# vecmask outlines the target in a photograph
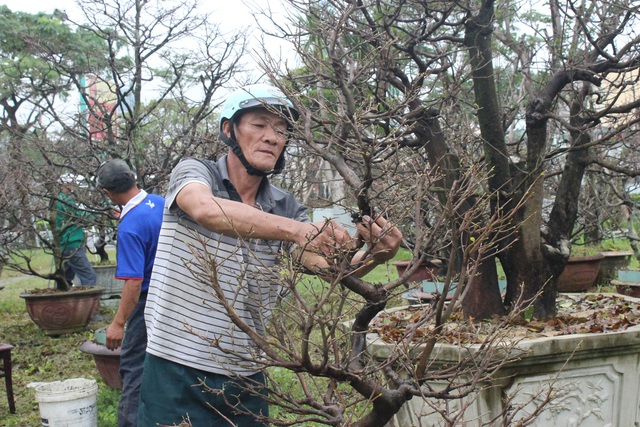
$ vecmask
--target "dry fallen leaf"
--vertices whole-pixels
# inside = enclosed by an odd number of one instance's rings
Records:
[[[547,322],[533,321],[527,322],[521,318],[515,318],[505,326],[504,319],[495,318],[485,322],[472,322],[464,321],[461,313],[456,313],[444,327],[437,341],[455,344],[470,344],[481,343],[483,338],[500,327],[505,337],[517,340],[545,336],[554,336],[574,334],[615,332],[640,324],[640,304],[626,300],[619,296],[611,294],[560,294],[557,301],[558,315]],[[370,332],[378,334],[385,342],[397,342],[407,339],[406,331],[411,329],[413,341],[421,341],[433,335],[433,324],[423,321],[428,312],[429,307],[416,305],[391,313],[382,312],[372,321]]]

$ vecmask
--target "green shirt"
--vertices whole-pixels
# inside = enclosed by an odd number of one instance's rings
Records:
[[[71,195],[67,193],[61,192],[58,196],[58,200],[56,203],[56,227],[60,232],[61,250],[72,250],[82,246],[85,241],[85,235],[81,223],[82,219],[90,215],[85,211],[78,209]]]

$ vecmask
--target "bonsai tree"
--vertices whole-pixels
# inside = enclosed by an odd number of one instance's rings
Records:
[[[64,275],[65,260],[59,234],[66,228],[78,226],[90,227],[92,222],[86,223],[79,218],[56,228],[56,218],[62,204],[59,195],[61,190],[60,175],[67,174],[77,177],[86,176],[92,165],[93,157],[58,132],[47,131],[56,122],[50,111],[57,111],[57,107],[72,89],[72,80],[56,71],[52,56],[63,59],[69,67],[85,68],[89,62],[99,63],[103,59],[101,45],[91,33],[81,30],[74,30],[62,23],[62,16],[57,12],[51,15],[39,14],[12,13],[5,5],[0,10],[0,17],[3,21],[0,54],[2,58],[3,91],[0,100],[2,119],[0,130],[3,154],[1,168],[3,187],[3,205],[0,210],[3,231],[2,236],[3,262],[6,267],[53,281],[59,290],[68,290],[70,285]],[[42,271],[33,264],[33,254],[42,251],[53,256],[50,271]],[[85,181],[82,189],[75,196],[89,214],[92,205],[87,193],[89,182]],[[94,56],[88,55],[83,51],[91,52]]]
[[[319,4],[291,1],[297,15],[279,35],[289,37],[299,56],[299,67],[292,69],[265,50],[263,65],[271,80],[290,96],[301,116],[294,129],[289,149],[290,170],[313,178],[306,189],[326,198],[322,178],[339,176],[346,185],[332,194],[332,202],[351,208],[357,221],[365,215],[383,214],[405,227],[415,263],[444,252],[448,261],[447,288],[457,282],[453,302],[447,305],[441,297],[435,307],[416,312],[417,323],[433,321],[433,328],[422,337],[413,328],[398,341],[386,361],[375,363],[367,351],[367,332],[372,331],[372,320],[403,290],[410,270],[402,277],[380,283],[358,280],[340,259],[322,276],[330,278],[327,286],[306,285],[294,259],[279,272],[280,284],[292,295],[274,310],[275,319],[265,337],[237,316],[229,303],[224,309],[237,327],[257,343],[256,361],[266,366],[292,371],[302,387],[296,391],[279,387],[276,378],[267,385],[273,404],[282,405],[286,416],[261,419],[279,425],[310,421],[331,425],[384,426],[408,399],[432,396],[447,402],[464,396],[487,379],[508,352],[496,353],[504,343],[496,333],[481,337],[482,354],[447,366],[429,365],[436,340],[446,338],[446,324],[456,307],[461,306],[472,330],[479,331],[477,322],[488,319],[550,319],[556,315],[557,280],[569,256],[584,173],[595,163],[609,170],[624,170],[594,153],[597,148],[611,158],[622,144],[632,144],[635,120],[626,115],[638,106],[636,100],[624,101],[621,96],[640,64],[637,54],[636,14],[630,2],[588,2],[580,7],[552,1],[548,10],[531,10],[511,1],[498,6],[491,0],[476,2],[331,2]],[[216,279],[216,266],[202,253],[202,274],[211,285],[211,293],[225,303]],[[441,410],[447,424],[461,423],[464,407]],[[517,420],[525,426],[553,396],[551,384],[536,412]],[[509,283],[504,296],[498,289],[498,262]],[[519,417],[505,412],[497,418],[506,426]],[[286,175],[281,182],[294,186],[305,179]],[[443,388],[430,387],[432,379],[443,379]],[[515,33],[515,24],[532,30]],[[608,117],[616,126],[600,127]],[[326,186],[333,192],[338,186],[332,182]],[[415,337],[424,347],[411,344]],[[390,319],[391,327],[402,319]]]
[[[69,290],[71,284],[65,274],[65,265],[70,256],[70,251],[65,252],[69,233],[78,228],[80,236],[105,225],[111,220],[106,215],[110,209],[102,204],[98,194],[94,192],[82,175],[68,172],[62,173],[64,169],[46,164],[36,151],[27,150],[29,160],[22,159],[14,155],[11,159],[3,158],[1,166],[3,178],[3,206],[0,210],[3,223],[2,244],[2,258],[5,266],[16,271],[45,279],[54,283],[56,289],[63,291]],[[43,269],[38,256],[43,253],[51,256],[51,263],[48,269]],[[22,148],[34,148],[38,146],[28,136],[23,135]],[[46,145],[51,151],[58,144],[47,141]],[[61,182],[61,177],[75,180],[75,182]],[[82,242],[77,250],[85,250],[85,242]]]
[[[492,0],[473,4],[416,2],[397,5],[387,2],[371,5],[334,2],[330,8],[320,8],[293,1],[303,19],[293,20],[288,31],[304,66],[284,73],[276,57],[264,60],[265,67],[305,112],[297,132],[303,146],[329,164],[344,180],[352,197],[334,200],[366,213],[366,198],[386,194],[397,204],[398,189],[392,186],[407,177],[416,206],[411,206],[408,224],[433,224],[434,203],[418,204],[423,196],[415,190],[415,171],[432,170],[440,207],[468,175],[462,171],[485,169],[473,179],[482,180],[484,191],[493,195],[477,221],[495,217],[513,217],[508,233],[497,239],[499,250],[479,260],[478,273],[470,277],[463,303],[467,316],[480,319],[506,314],[522,299],[531,302],[536,319],[550,319],[556,314],[556,282],[570,254],[584,174],[604,170],[637,177],[637,168],[625,153],[637,152],[637,118],[629,114],[637,108],[637,98],[628,95],[637,79],[639,65],[634,28],[637,17],[625,0],[604,5],[592,1],[582,9],[552,1],[548,10],[522,8],[515,2],[501,3],[499,11]],[[415,262],[439,254],[446,244],[427,246],[408,229]],[[477,207],[476,195],[455,201],[457,219]],[[497,286],[499,264],[509,283],[503,298]],[[460,253],[450,266],[455,276],[462,269]],[[383,174],[383,164],[394,163],[393,173]],[[469,234],[460,243],[463,247],[476,237]],[[590,20],[593,12],[607,19]],[[512,23],[530,30],[517,32]]]
[[[217,106],[217,91],[226,84],[241,65],[239,61],[246,51],[243,32],[223,34],[211,17],[196,10],[196,0],[190,0],[173,4],[111,0],[79,2],[84,18],[70,24],[94,34],[101,42],[109,61],[105,67],[97,66],[79,71],[62,63],[58,64],[58,72],[69,77],[80,96],[80,115],[70,122],[58,118],[64,130],[75,139],[82,140],[87,147],[101,162],[111,158],[123,158],[129,163],[141,187],[153,192],[161,193],[171,170],[182,158],[196,155],[207,157],[219,151],[215,136],[217,129],[212,113]]]

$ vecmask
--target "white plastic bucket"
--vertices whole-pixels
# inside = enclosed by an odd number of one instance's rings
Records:
[[[97,427],[97,395],[98,387],[96,381],[82,378],[39,384],[35,389],[35,397],[40,409],[42,427]]]

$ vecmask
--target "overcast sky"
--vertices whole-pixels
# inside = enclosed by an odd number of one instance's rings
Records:
[[[269,7],[280,24],[284,23],[284,4],[282,0],[198,0],[198,9],[204,14],[209,14],[214,24],[219,24],[222,31],[231,33],[240,29],[256,28],[255,20],[247,3],[257,5],[262,8]],[[20,11],[30,13],[44,12],[51,13],[56,9],[64,10],[73,21],[82,22],[85,18],[75,0],[0,0],[0,4],[4,4],[13,12]],[[269,38],[267,42],[270,54],[285,57],[291,66],[295,54],[289,45],[279,39]],[[262,49],[256,49],[262,42],[257,39],[262,33],[256,30],[255,32],[249,32],[249,46],[248,55],[243,62],[250,65],[246,68],[257,71],[257,67],[251,67],[251,56]],[[261,77],[258,75],[253,78]]]
[[[280,24],[285,24],[286,19],[285,14],[286,7],[283,0],[197,0],[199,4],[198,9],[205,13],[210,14],[213,23],[217,23],[224,32],[232,32],[239,29],[255,27],[255,21],[249,5],[253,4],[253,10],[257,7],[270,9],[275,20]],[[51,13],[56,9],[64,10],[73,20],[82,22],[84,16],[74,0],[0,0],[0,4],[4,4],[12,11],[21,11],[30,13],[43,12]],[[289,60],[293,59],[289,46],[279,39],[268,38],[269,53],[274,54],[280,53]],[[256,31],[249,39],[251,44],[258,43],[257,38],[260,32]],[[261,23],[268,25],[267,21],[261,19]]]
[[[75,4],[72,0],[5,0],[3,3],[12,11],[22,11],[32,13],[42,11],[47,12],[51,12],[55,9],[67,9],[71,10]]]
[[[206,13],[214,13],[214,17],[233,17],[232,22],[234,27],[242,24],[252,25],[253,21],[249,9],[243,1],[233,0],[199,0],[199,9]],[[75,0],[0,0],[4,4],[12,11],[22,11],[31,13],[42,12],[46,12],[50,13],[57,9],[64,10],[72,18],[81,18],[82,14],[79,10]],[[268,0],[263,3],[277,6],[281,4],[280,0]],[[229,20],[220,19],[221,24],[230,23]]]
[[[244,2],[257,0],[197,0],[200,4],[199,9],[204,13],[210,14],[212,22],[219,24],[223,32],[233,32],[240,29],[247,29],[255,26],[255,21],[248,6]],[[1,4],[5,5],[13,12],[20,11],[30,13],[44,12],[51,13],[56,9],[63,10],[73,21],[81,22],[85,19],[75,0],[0,0]],[[249,38],[249,48],[248,55],[243,59],[247,70],[252,70],[249,75],[240,75],[236,77],[242,81],[259,79],[263,77],[258,67],[251,65],[253,61],[251,57],[260,43],[257,39],[261,32],[257,31]],[[288,58],[290,65],[293,60],[293,51],[281,40],[271,38],[268,43],[270,55],[283,55]],[[269,6],[282,13],[283,9],[282,0],[260,0],[256,3],[263,7]],[[143,99],[155,97],[153,85],[146,84]],[[224,97],[227,90],[223,88],[218,91],[218,96]],[[66,106],[75,110],[75,106],[67,102]],[[193,94],[194,99],[198,99],[197,94]]]
[[[32,13],[43,11],[44,12],[52,12],[56,9],[64,10],[69,14],[77,13],[77,5],[75,0],[5,0],[1,2],[6,5],[11,11],[22,11]],[[234,19],[239,18],[243,20],[249,17],[248,7],[241,1],[225,1],[199,0],[200,5],[199,8],[206,12],[221,12],[228,10],[234,12]],[[267,3],[278,3],[280,2],[271,0]]]

